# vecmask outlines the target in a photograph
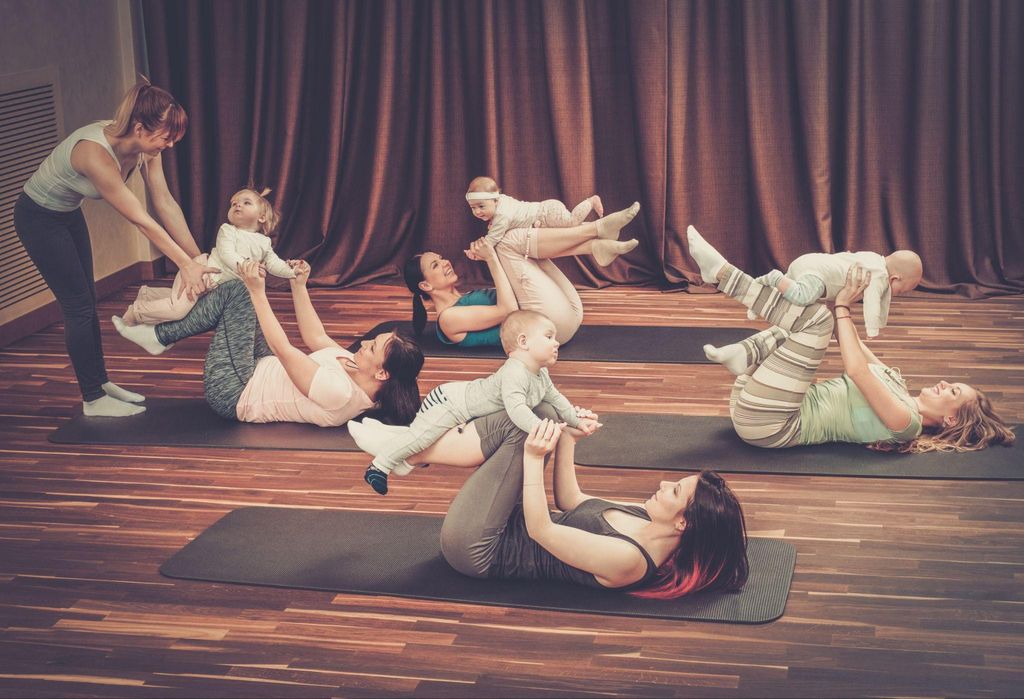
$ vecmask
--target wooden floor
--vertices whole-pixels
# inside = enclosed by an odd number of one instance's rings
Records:
[[[0,351],[0,696],[206,697],[433,696],[1006,696],[1024,693],[1024,483],[736,475],[728,478],[744,503],[750,534],[782,537],[796,545],[798,558],[786,614],[773,624],[750,626],[609,617],[173,580],[159,576],[159,564],[225,513],[256,504],[444,513],[466,472],[438,467],[395,483],[387,499],[370,494],[360,477],[367,458],[361,454],[156,448],[74,448],[47,443],[46,435],[74,412],[80,403],[58,324]],[[984,388],[1010,421],[1024,422],[1024,297],[974,301],[920,295],[895,302],[890,327],[872,347],[883,360],[900,367],[914,388],[952,376]],[[551,372],[565,394],[595,409],[726,415],[729,376],[719,367],[563,362]],[[589,324],[748,325],[741,308],[724,297],[615,288],[583,293]],[[107,319],[135,294],[131,287],[100,304],[111,380],[154,397],[200,396],[204,338],[185,341],[160,358],[145,356],[116,336]],[[352,290],[313,290],[331,336],[348,342],[382,319],[406,317],[409,296],[398,287],[370,286]],[[646,498],[662,472],[583,468],[581,479],[588,493]],[[498,361],[428,359],[420,388],[491,372]],[[274,302],[297,337],[286,296],[275,291]],[[839,367],[834,346],[824,371]]]

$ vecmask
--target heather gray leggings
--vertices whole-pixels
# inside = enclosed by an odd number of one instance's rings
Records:
[[[440,539],[441,549],[446,561],[456,570],[465,575],[480,578],[486,577],[514,508],[522,499],[524,445],[527,435],[516,426],[505,412],[498,412],[472,421],[480,437],[480,444],[485,460],[467,480],[454,499],[443,522]],[[557,418],[556,413],[545,403],[534,410],[541,418]]]
[[[263,335],[247,289],[241,280],[231,280],[203,295],[183,319],[155,325],[158,340],[165,346],[188,337],[214,330],[214,335],[208,350],[204,367],[204,392],[207,402],[218,415],[230,419],[237,419],[236,408],[240,396],[253,375],[258,360],[273,354]]]

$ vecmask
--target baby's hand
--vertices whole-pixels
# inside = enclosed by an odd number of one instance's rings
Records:
[[[597,414],[590,410],[580,406],[574,406],[575,412],[578,418],[592,418],[596,421],[599,417]]]
[[[472,260],[479,261],[489,261],[495,258],[495,252],[493,247],[489,241],[488,242],[484,236],[471,243],[469,250],[464,251],[467,257]]]
[[[287,263],[292,269],[295,275],[293,281],[304,284],[308,279],[311,272],[311,268],[307,261],[299,259],[301,260],[288,260]]]

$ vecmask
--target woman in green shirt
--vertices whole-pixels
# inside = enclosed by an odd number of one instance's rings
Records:
[[[730,400],[730,411],[736,433],[747,443],[770,449],[828,442],[853,442],[901,452],[970,451],[996,444],[1012,445],[1016,436],[995,412],[986,394],[968,384],[942,381],[912,396],[898,370],[884,365],[860,340],[850,313],[850,305],[860,299],[871,278],[859,265],[852,268],[844,288],[835,296],[834,313],[821,303],[803,307],[788,303],[777,290],[762,285],[729,263],[691,226],[688,230],[689,249],[700,268],[703,281],[717,283],[719,289],[745,305],[774,326],[739,343],[719,348],[704,346],[708,356],[737,374]],[[841,350],[845,373],[840,377],[815,383],[815,375],[834,332]]]

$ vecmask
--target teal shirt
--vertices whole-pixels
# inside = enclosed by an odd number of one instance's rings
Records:
[[[879,442],[905,443],[918,437],[922,430],[922,417],[898,370],[878,364],[871,364],[868,369],[883,382],[890,392],[906,404],[911,414],[910,424],[901,431],[889,430],[873,411],[862,393],[846,373],[839,377],[811,385],[806,394],[800,408],[801,422],[799,444],[817,444],[831,442],[849,442],[863,444]]]
[[[488,346],[501,346],[500,333],[500,324],[485,330],[468,332],[463,340],[459,342],[453,342],[445,336],[438,323],[436,331],[438,339],[443,343],[463,347]],[[453,306],[497,306],[496,290],[491,288],[474,290],[463,295]]]

